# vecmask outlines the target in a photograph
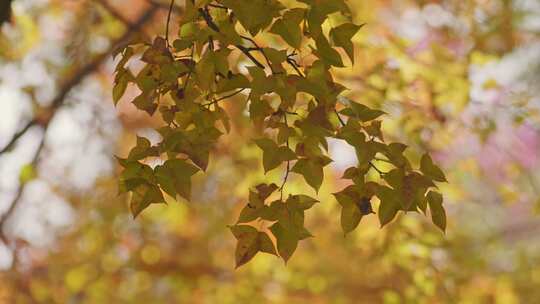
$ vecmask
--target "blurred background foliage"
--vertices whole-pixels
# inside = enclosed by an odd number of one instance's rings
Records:
[[[339,206],[331,194],[345,187],[341,172],[355,162],[354,154],[337,141],[331,143],[331,153],[336,162],[325,171],[327,178],[319,194],[320,202],[307,217],[307,227],[316,237],[304,242],[286,266],[274,256],[260,255],[244,267],[234,271],[234,239],[225,225],[232,224],[245,202],[249,187],[261,181],[280,181],[279,171],[265,177],[259,163],[260,151],[248,140],[252,134],[240,98],[226,105],[234,117],[233,131],[220,139],[207,174],[196,177],[191,204],[183,201],[151,206],[136,220],[131,219],[125,196],[117,196],[115,155],[125,156],[135,142],[136,134],[158,139],[151,129],[161,122],[137,110],[130,103],[121,101],[117,110],[112,106],[113,60],[111,54],[126,39],[136,36],[145,39],[164,34],[169,1],[151,0],[13,0],[11,22],[3,24],[0,39],[0,201],[0,237],[0,303],[478,303],[538,303],[540,299],[540,220],[537,215],[540,200],[540,2],[532,0],[349,1],[357,22],[367,24],[353,40],[358,47],[354,67],[333,70],[349,89],[350,97],[388,112],[383,125],[390,138],[407,143],[415,160],[427,149],[444,169],[450,183],[442,186],[448,214],[448,228],[445,236],[423,216],[403,216],[381,230],[375,217],[368,217],[355,232],[344,238],[339,223]],[[312,193],[300,177],[292,179],[287,191]],[[172,21],[183,11],[183,1],[176,1]],[[257,36],[261,44],[271,44],[273,37]],[[131,87],[124,99],[134,98],[138,91]],[[7,147],[15,135],[17,143]]]

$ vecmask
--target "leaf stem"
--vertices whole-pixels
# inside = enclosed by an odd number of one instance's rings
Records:
[[[247,40],[252,43],[255,47],[256,48],[248,48],[252,50],[258,51],[262,54],[266,61],[266,62],[270,69],[273,75],[275,72],[269,59],[265,53],[263,48],[258,45],[254,39],[247,36],[241,35],[240,36],[241,38]]]
[[[213,4],[211,3],[207,5],[210,7],[217,8],[221,9],[228,10],[228,7],[216,4]]]
[[[209,106],[218,103],[218,102],[223,100],[234,96],[239,94],[245,90],[246,90],[246,88],[242,88],[230,94],[226,95],[214,100],[211,102],[202,105],[205,106]]]
[[[291,66],[292,66],[294,70],[298,73],[298,75],[304,78],[305,78],[305,76],[299,68],[299,67],[295,60],[291,58],[287,58],[286,62]]]
[[[288,179],[288,178],[290,171],[290,160],[287,160],[286,171],[282,184],[279,190],[280,192],[280,200],[283,201],[283,194],[285,185]],[[287,126],[288,127],[286,112],[283,112],[284,122]],[[286,144],[287,148],[290,148],[289,140],[287,136]]]
[[[175,0],[171,0],[168,12],[166,24],[165,39],[168,47],[170,47],[169,38],[169,26],[172,12],[174,5]]]
[[[381,177],[386,173],[384,172],[379,169],[370,161],[369,163],[370,167],[377,171]]]
[[[216,24],[212,19],[207,9],[199,8],[199,13],[203,18],[208,26],[209,27],[213,30],[219,33],[220,31],[219,27]],[[250,53],[249,49],[241,45],[234,45],[234,46],[247,56],[254,64],[263,69],[266,67],[260,62],[252,55]]]
[[[346,124],[342,119],[339,114],[337,110],[335,108],[334,111],[338,119],[342,126],[345,126]]]

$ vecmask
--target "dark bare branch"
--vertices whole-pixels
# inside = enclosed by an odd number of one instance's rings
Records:
[[[133,23],[121,37],[112,43],[111,47],[105,52],[99,55],[82,68],[74,73],[61,87],[60,91],[52,101],[49,109],[54,117],[59,108],[64,104],[65,98],[70,91],[76,86],[81,83],[84,78],[97,70],[102,63],[119,47],[125,44],[130,39],[132,35],[140,30],[154,15],[160,6],[153,5],[150,9],[145,12],[137,21]],[[16,194],[7,211],[0,217],[0,238],[7,246],[9,241],[4,232],[5,224],[17,208],[26,185],[22,182],[18,187]],[[51,118],[41,125],[43,125],[43,135],[41,139],[40,144],[32,160],[32,165],[35,166],[44,147],[47,130],[50,125]],[[34,120],[15,135],[14,138],[8,146],[13,146],[15,142],[33,125],[38,123]]]

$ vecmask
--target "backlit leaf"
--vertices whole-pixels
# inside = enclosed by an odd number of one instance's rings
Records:
[[[324,175],[323,170],[323,166],[307,159],[301,159],[296,162],[291,171],[302,175],[305,179],[308,184],[317,192],[322,184],[323,179]]]
[[[251,260],[259,251],[276,255],[275,249],[270,239],[266,233],[260,232],[254,227],[246,225],[236,225],[230,227],[231,231],[237,240],[236,254],[236,267],[238,268]]]
[[[255,140],[255,142],[263,151],[263,165],[265,173],[277,167],[285,161],[292,160],[296,159],[296,154],[289,148],[285,146],[280,147],[273,141],[269,139],[265,138]]]
[[[427,176],[435,181],[442,182],[447,182],[447,180],[444,174],[440,168],[436,165],[433,162],[430,156],[427,153],[422,156],[420,166],[420,170]]]
[[[277,248],[279,254],[286,263],[290,258],[296,249],[298,245],[299,240],[297,235],[288,231],[279,223],[274,223],[270,228],[271,232],[275,237],[277,241]]]
[[[446,225],[446,213],[442,205],[443,199],[442,195],[438,192],[430,191],[427,195],[427,199],[429,206],[433,223],[439,227],[445,233]]]
[[[335,45],[342,47],[345,50],[351,61],[354,65],[354,51],[352,39],[353,37],[359,30],[363,26],[350,23],[346,23],[334,28],[330,32],[330,36]]]

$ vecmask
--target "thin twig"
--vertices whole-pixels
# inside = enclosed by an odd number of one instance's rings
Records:
[[[203,18],[208,26],[209,27],[213,30],[219,33],[220,31],[219,27],[217,26],[208,12],[208,11],[202,8],[199,8],[199,13]],[[252,55],[250,54],[250,50],[247,48],[241,45],[234,45],[237,49],[241,51],[246,56],[256,65],[260,68],[264,69],[266,67]]]
[[[294,69],[298,74],[300,76],[304,78],[305,78],[305,76],[299,68],[295,60],[290,58],[288,58],[286,62],[294,68]]]
[[[35,120],[31,120],[19,131],[14,135],[7,145],[6,145],[0,150],[0,154],[4,153],[12,149],[20,137],[22,137],[28,130],[29,129],[37,123],[37,121]]]
[[[169,9],[169,4],[162,3],[161,1],[153,0],[147,0],[148,3],[154,7],[156,7],[160,9],[167,10]],[[176,4],[173,8],[173,12],[174,12],[179,15],[183,13],[183,8],[177,5]]]
[[[235,45],[235,47],[241,51],[243,53],[255,64],[260,68],[265,70],[265,66],[252,55],[250,53],[249,49],[241,45]]]
[[[184,91],[186,89],[191,76],[193,72],[193,68],[191,67],[189,67],[189,71],[186,77],[186,79],[184,83],[183,82],[183,87]],[[192,42],[191,48],[191,52],[190,56],[192,59],[194,55],[194,51],[195,47],[193,43]]]
[[[386,173],[377,168],[372,162],[369,162],[370,167],[377,171],[381,177],[385,174],[386,174]]]
[[[266,62],[270,69],[273,75],[275,72],[272,65],[263,48],[258,45],[256,41],[252,38],[248,37],[249,36],[240,35],[241,38],[247,40],[252,43],[255,47],[256,48],[249,48],[260,52],[263,56],[265,58]]]
[[[221,9],[228,10],[228,7],[216,4],[213,4],[211,3],[207,5],[210,7],[217,8]]]
[[[228,95],[226,95],[214,100],[211,102],[202,105],[205,106],[210,106],[210,105],[218,103],[218,102],[234,96],[237,95],[245,90],[246,90],[246,88],[242,88]]]
[[[286,171],[282,184],[279,190],[280,192],[280,199],[282,202],[283,198],[283,194],[285,185],[288,179],[288,178],[290,171],[290,160],[287,160]],[[283,113],[284,121],[284,122],[287,126],[288,127],[287,117],[285,112]],[[287,137],[286,144],[287,148],[290,148],[289,144],[289,140]]]
[[[345,126],[346,124],[342,119],[339,114],[337,110],[335,108],[334,111],[338,119],[342,126]]]
[[[175,0],[171,0],[168,12],[166,24],[165,39],[168,47],[170,47],[169,38],[169,26],[172,12]]]

